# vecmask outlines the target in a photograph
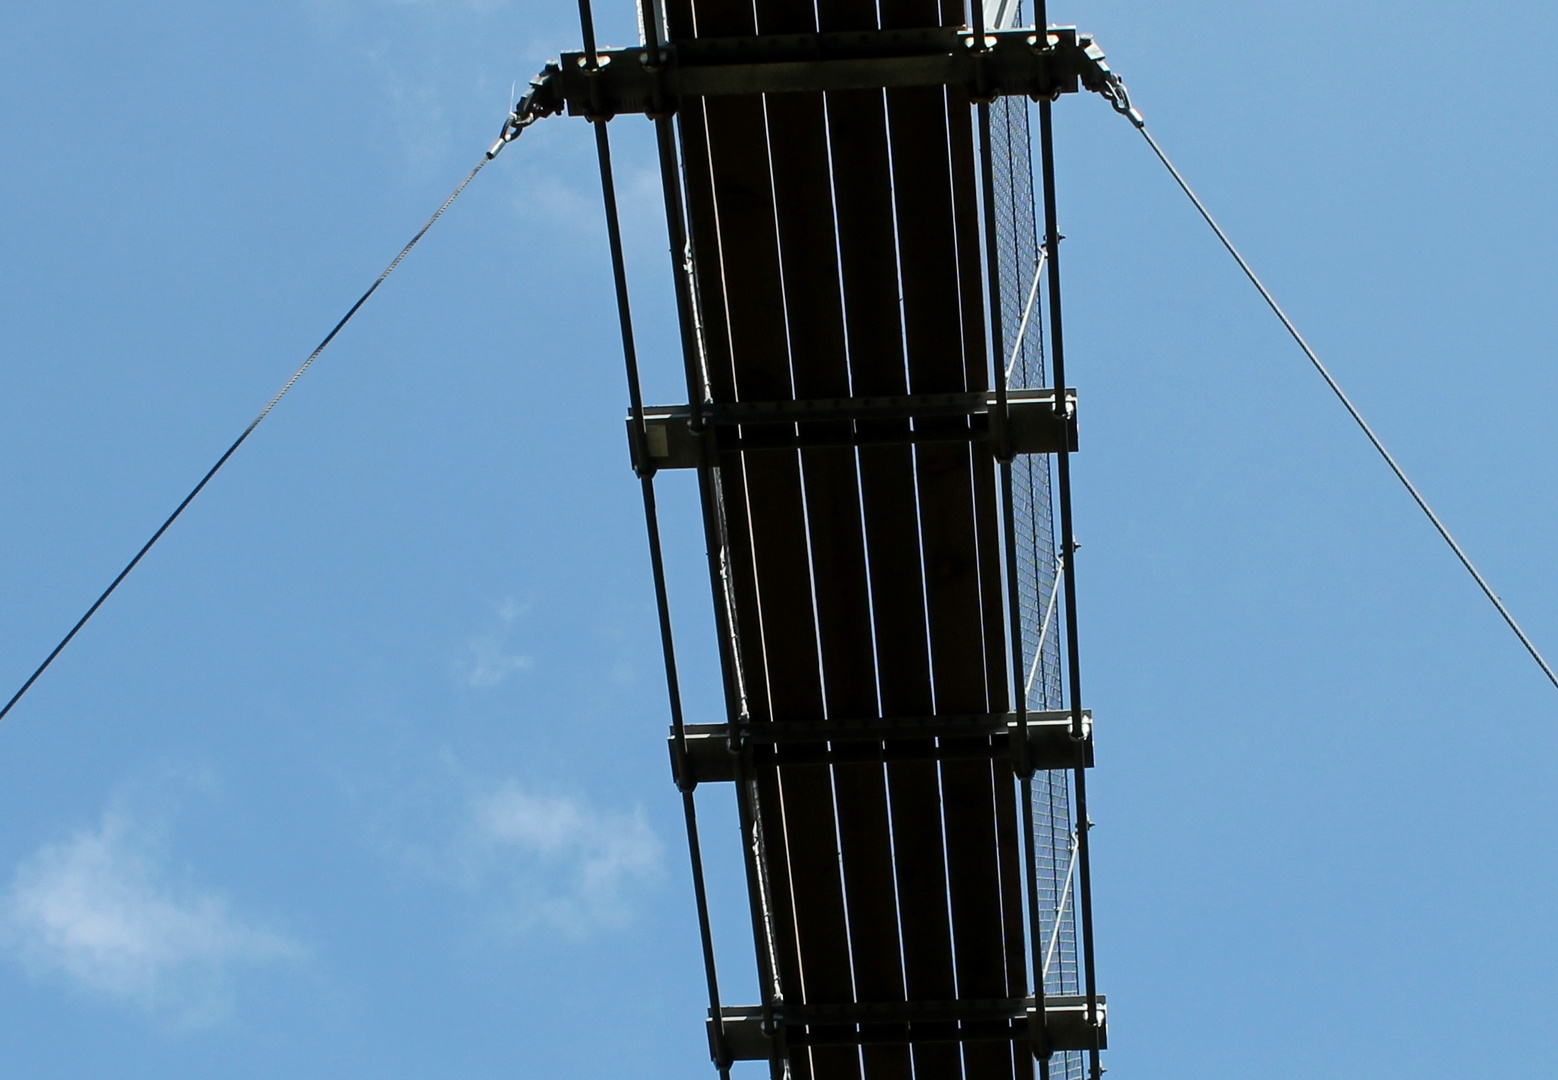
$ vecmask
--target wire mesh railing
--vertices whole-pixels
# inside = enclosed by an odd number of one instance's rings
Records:
[[[1008,343],[1013,388],[1036,388],[1050,385],[1039,299],[1029,305],[1042,257],[1034,191],[1030,103],[1023,97],[1002,97],[990,106],[1000,279],[1002,340]],[[1044,455],[1020,455],[1013,461],[1013,491],[1020,619],[1029,709],[1052,710],[1064,708],[1059,630],[1053,617],[1046,628],[1045,614],[1063,571],[1056,547],[1051,457]],[[1082,991],[1074,897],[1074,845],[1070,773],[1063,771],[1039,771],[1033,777],[1035,850],[1044,964],[1042,974],[1045,994],[1077,994]],[[1084,1080],[1087,1056],[1080,1052],[1056,1053],[1049,1066],[1052,1080]],[[1025,16],[1019,4],[1013,14],[1019,24]]]

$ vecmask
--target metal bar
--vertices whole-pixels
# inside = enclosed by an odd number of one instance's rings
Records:
[[[688,430],[697,437],[703,431],[703,373],[693,291],[696,287],[687,240],[683,201],[674,142],[673,121],[668,117],[658,117],[655,123],[674,287],[689,404],[685,410]],[[736,721],[740,699],[739,651],[736,647],[727,604],[722,601],[725,587],[720,565],[723,540],[719,532],[714,478],[709,465],[703,464],[698,468],[700,497],[704,516],[706,559],[714,605],[722,676],[729,721]],[[654,409],[641,411],[641,415],[657,413]]]
[[[1050,29],[1057,42],[1047,49],[1028,28],[976,34],[949,28],[906,37],[898,30],[833,34],[743,36],[717,41],[706,39],[659,48],[653,57],[643,48],[594,50],[593,32],[587,34],[585,51],[562,53],[551,75],[544,107],[583,116],[676,110],[696,98],[794,92],[954,87],[979,100],[1002,94],[1049,98],[1095,83],[1098,61],[1090,52],[1091,40],[1071,27]]]
[[[704,101],[723,281],[729,352],[728,382],[715,399],[794,397],[778,214],[783,177],[770,154],[768,129],[773,120],[760,97],[734,95]],[[746,521],[735,566],[760,609],[743,615],[742,636],[762,642],[766,679],[754,685],[748,699],[754,720],[822,717],[824,710],[801,468],[797,455],[756,455],[740,462]],[[771,880],[766,895],[773,917],[781,997],[850,995],[849,949],[831,778],[826,768],[779,769],[753,768],[759,794],[757,823],[765,839],[761,867]],[[698,33],[751,35],[759,13],[753,5],[727,0],[697,4]],[[840,1075],[820,1068],[815,1076]]]
[[[1039,105],[1046,248],[1049,254],[1049,290],[1052,353],[1056,385],[1065,385],[1064,344],[1060,299],[1060,262],[1051,102],[1044,100]],[[1071,490],[1069,452],[1061,451],[1056,457],[1062,533],[1062,551],[1070,570],[1064,577],[1066,628],[1069,684],[1074,733],[1082,735],[1082,703],[1076,598],[1075,547]],[[1091,887],[1085,769],[1074,769],[1073,777],[1078,845],[1080,894],[1078,908],[1082,923],[1083,964],[1089,1023],[1096,1023],[1096,978],[1091,905]],[[1089,1049],[1089,1064],[1093,1080],[1101,1080],[1102,1071],[1098,1045]]]
[[[897,432],[880,430],[774,432],[741,436],[724,427],[716,431],[712,446],[690,437],[686,420],[678,417],[650,417],[647,426],[648,465],[655,470],[696,468],[715,464],[721,455],[814,449],[900,445],[979,444],[991,440],[986,419],[981,416],[965,427]],[[1020,454],[1052,454],[1074,442],[1067,432],[1054,432],[1050,423],[1053,414],[1047,409],[1024,408],[1017,417],[1014,450]],[[633,457],[630,444],[630,456],[637,467],[639,458]]]
[[[640,0],[638,7],[640,21],[644,38],[645,68],[652,71],[660,67],[662,45],[660,37],[662,31],[658,0]]]
[[[760,649],[744,652],[738,630],[758,605],[752,581],[740,572],[740,561],[748,556],[740,538],[747,535],[745,480],[740,470],[725,474],[714,468],[700,470],[700,493],[704,500],[705,524],[717,620],[723,622],[722,647],[728,657],[726,710],[729,719],[746,719],[749,685],[761,688],[765,678],[765,659]],[[762,803],[758,779],[738,761],[734,762],[743,865],[747,879],[748,909],[762,997],[766,1008],[779,1000],[778,982],[786,964],[779,952],[781,928],[788,928],[788,908],[775,908],[763,859]],[[719,267],[709,140],[704,109],[690,109],[679,114],[678,123],[689,219],[691,261]],[[726,312],[722,304],[700,306],[696,293],[690,293],[697,332],[695,364],[708,366],[690,375],[691,399],[702,400],[705,377],[716,400],[734,398]],[[668,10],[673,38],[691,37],[693,13],[687,0],[672,0]],[[783,1038],[769,1040],[771,1080],[782,1080],[785,1068]]]
[[[812,721],[753,722],[737,725],[737,735],[743,744],[779,745],[786,743],[826,741],[833,742],[866,742],[901,739],[985,737],[1009,732],[1016,725],[1015,714],[1011,712],[992,713],[903,715],[882,717],[836,718]],[[1069,727],[1071,714],[1068,709],[1031,712],[1030,726]],[[687,725],[688,738],[727,730],[726,725]],[[1091,731],[1092,713],[1084,710],[1086,729]]]
[[[703,954],[707,990],[712,1016],[722,1016],[711,926],[693,791],[685,787],[681,793],[699,925],[700,941]],[[731,1056],[721,1021],[715,1028],[712,1048],[714,1061],[722,1080],[729,1080]]]
[[[1044,36],[1039,44],[1048,46],[1048,25],[1046,0],[1033,0],[1034,13],[1033,22],[1039,34]],[[1050,1080],[1049,1055],[1045,1053],[1039,1055],[1040,1080]],[[1027,823],[1027,830],[1032,833],[1033,824],[1030,819]],[[1048,253],[1048,242],[1047,237],[1044,249],[1046,256]],[[1030,902],[1036,905],[1037,901],[1035,896]],[[1057,381],[1056,386],[1065,385]]]
[[[1032,981],[1036,998],[1042,1002],[1045,994],[1043,971],[1038,955],[1037,928],[1041,926],[1037,886],[1037,849],[1033,805],[1033,772],[1030,768],[1027,774],[1020,778],[1022,823],[1024,836],[1024,858],[1025,892],[1028,922],[1029,962],[1033,969]],[[1041,1064],[1041,1069],[1047,1076],[1047,1062],[1052,1049],[1047,1010],[1037,1038],[1030,1040],[1032,1053]]]
[[[766,870],[767,860],[758,780],[738,758],[735,764],[738,812],[743,840],[743,854],[749,885],[749,898],[754,924],[754,939],[763,1005],[763,1028],[770,1036],[769,1065],[772,1080],[783,1080],[787,1065],[783,1030],[775,1023],[775,1012],[785,1001],[779,975],[782,968],[770,884]]]
[[[1077,845],[1075,835],[1073,835],[1072,847],[1066,875],[1057,907],[1054,926],[1042,966],[1041,979],[1046,977],[1058,942],[1067,902],[1071,893],[1071,886],[1077,862]]]
[[[703,401],[705,379],[718,386],[721,366],[703,367],[710,345],[703,335],[705,322],[697,299],[696,262],[708,242],[687,237],[687,231],[697,234],[699,215],[712,212],[712,198],[695,199],[695,192],[705,192],[710,182],[702,109],[684,111],[678,121],[686,195],[685,211],[694,228],[686,230],[669,123],[656,124],[672,247],[675,274],[689,402]],[[715,468],[699,469],[699,484],[705,522],[706,550],[726,694],[726,716],[732,722],[746,719],[747,664],[737,634],[737,612],[745,601],[733,572],[722,493],[726,485]],[[736,797],[749,908],[763,1008],[763,1025],[771,1032],[777,982],[775,927],[761,856],[762,838],[756,782],[735,759],[732,763],[737,772]],[[666,7],[667,31],[672,40],[692,37],[694,17],[690,0],[668,0]],[[782,1080],[785,1066],[783,1032],[767,1042],[771,1080]],[[694,431],[702,427],[696,412],[692,413]],[[718,305],[707,317],[723,319]],[[717,325],[712,340],[723,338]],[[735,505],[739,509],[742,501],[738,489]],[[761,673],[761,654],[754,659]],[[714,235],[712,225],[702,232]]]
[[[853,90],[827,94],[830,147],[851,384],[855,393],[904,393],[904,370],[887,115],[880,90]],[[925,619],[919,573],[911,449],[885,441],[863,446],[858,455],[862,522],[870,553],[869,585],[875,658],[867,670],[880,686],[880,709],[887,713],[930,711]],[[909,805],[936,793],[934,764],[903,762],[886,766],[886,788],[880,788],[881,812],[891,811],[891,839],[884,837],[881,851],[849,852],[847,859],[885,861],[880,900],[890,913],[888,927],[863,926],[863,930],[892,940],[903,923],[902,936],[889,961],[864,974],[856,992],[882,1001],[919,993],[928,972],[951,955],[945,925],[946,899],[929,896],[916,871],[941,866],[940,831],[929,834],[931,816]],[[872,1078],[951,1077],[951,1068],[930,1062],[924,1049],[877,1044],[861,1052],[866,1075]],[[879,11],[872,0],[824,0],[817,9],[827,28],[875,33]],[[861,426],[881,439],[909,429],[908,423],[882,419]],[[944,923],[938,928],[927,927],[937,898]],[[933,30],[900,29],[904,36],[939,33]],[[905,5],[886,16],[911,17]],[[942,1058],[950,1048],[941,1047],[929,1055]]]
[[[892,267],[891,199],[886,153],[884,108],[880,91],[841,91],[824,96],[832,218],[837,232],[837,291],[848,314],[842,328],[848,363],[844,393],[859,393],[875,385],[877,361],[892,352],[901,371],[895,288],[881,288]],[[901,1000],[905,995],[905,943],[900,934],[892,820],[889,813],[889,779],[894,767],[856,765],[835,770],[840,832],[840,856],[844,863],[856,997],[872,1000]],[[853,522],[871,551],[870,574],[861,566],[864,605],[853,608],[867,650],[847,677],[848,696],[835,703],[830,689],[831,712],[876,713],[880,705],[876,688],[879,668],[891,663],[889,643],[881,632],[884,552],[872,530],[881,517],[881,497],[876,487],[882,456],[906,451],[847,453],[849,471],[857,476],[858,490],[837,517]],[[913,1066],[910,1046],[877,1044],[861,1050],[861,1065],[868,1080],[912,1080]],[[822,0],[816,5],[820,29],[876,30],[875,0]]]
[[[798,93],[767,98],[765,105],[794,397],[804,400],[848,397],[851,388],[838,234],[852,227],[836,211],[827,102],[821,93]],[[798,454],[803,481],[806,533],[817,624],[817,660],[823,671],[823,698],[829,714],[863,715],[876,711],[877,699],[866,555],[861,520],[859,480],[854,452],[817,446]],[[893,887],[892,847],[883,768],[834,760],[831,775],[838,844],[819,845],[838,865],[843,881],[842,903],[848,927],[847,968],[841,972],[807,958],[802,945],[807,999],[891,998],[902,996],[901,952]],[[791,0],[755,0],[759,30],[813,30],[832,4]],[[854,1080],[861,1065],[857,1052],[839,1048],[810,1054],[813,1077]],[[911,1069],[907,1049],[870,1051],[865,1067],[874,1080],[909,1080]],[[795,769],[781,768],[788,812]],[[797,856],[817,841],[795,835],[789,841]],[[775,758],[760,751],[752,756],[760,766]],[[802,763],[785,754],[775,762],[785,766]],[[798,889],[797,908],[810,906]]]
[[[844,762],[837,768],[780,759],[795,895],[806,999],[828,1001],[901,993],[901,978],[893,970],[901,956],[892,897],[891,847],[882,769]],[[807,92],[768,97],[765,109],[792,395],[800,400],[847,396],[851,392],[838,249],[825,100],[821,93]],[[804,532],[816,622],[816,652],[810,664],[822,667],[821,706],[828,712],[860,715],[875,710],[876,694],[866,564],[855,456],[850,450],[816,447],[797,454],[803,487]],[[755,0],[759,31],[814,32],[819,12],[809,0]],[[791,803],[812,788],[832,794],[832,830],[826,838],[803,833]],[[815,1080],[855,1080],[860,1069],[859,1052],[839,1046],[806,1054]],[[834,918],[848,933],[835,953],[824,936]],[[752,756],[761,768],[770,758],[759,751]],[[841,888],[834,894],[833,875],[838,874]]]
[[[819,421],[909,419],[964,416],[985,414],[998,407],[999,399],[995,391],[962,393],[885,395],[712,403],[704,407],[711,422],[722,424],[759,424]],[[1054,406],[1055,392],[1052,387],[1012,390],[1008,398],[1014,403]],[[1075,405],[1075,389],[1067,389],[1067,405]]]
[[[583,46],[583,55],[586,59],[586,66],[589,71],[595,71],[599,66],[599,59],[597,51],[590,0],[578,0],[578,6],[581,28],[581,39]]]
[[[1024,686],[1024,695],[1031,696],[1034,681],[1041,666],[1044,646],[1059,592],[1061,583],[1060,579],[1065,570],[1065,561],[1063,556],[1057,563],[1056,574],[1050,597],[1045,608],[1037,641],[1034,659]]]
[[[868,1045],[885,1042],[903,1044],[988,1041],[1029,1042],[1038,1003],[1032,996],[1002,999],[919,1002],[869,1002],[822,1006],[788,1005],[777,1012],[775,1022],[794,1045]],[[1055,1049],[1082,1050],[1092,1044],[1093,1036],[1086,1019],[1086,1000],[1079,995],[1050,995],[1043,1012],[1057,1037]],[[726,1007],[723,1017],[745,1054],[759,1059],[764,1036],[752,1030],[761,1015],[759,1007]],[[1100,1009],[1106,1007],[1106,1000],[1099,998]]]
[[[1019,357],[1032,311],[1035,304],[1047,259],[1047,253],[1041,248],[1039,259],[1036,265],[1033,283],[1030,289],[1005,372],[1005,378],[1009,383]]]
[[[969,732],[943,737],[939,745],[922,736],[902,744],[882,745],[882,737],[824,741],[818,737],[764,742],[757,739],[736,745],[752,766],[836,765],[926,761],[1012,760],[1021,740],[1014,723],[1003,731],[983,738],[973,738]],[[728,782],[738,778],[726,725],[707,725],[705,731],[694,725],[689,731],[684,767],[689,778],[701,784]],[[1072,739],[1068,721],[1028,725],[1028,758],[1033,769],[1058,770],[1092,766],[1094,755],[1092,743]],[[675,737],[668,741],[674,756]]]
[[[903,328],[904,355],[899,364],[913,393],[966,390],[954,235],[951,220],[946,93],[927,89],[889,89],[886,93],[888,147],[891,158],[897,265],[894,282],[903,306],[890,316],[890,325]],[[950,999],[958,993],[955,946],[955,914],[950,911],[948,859],[961,840],[944,822],[942,803],[946,792],[934,763],[899,762],[888,767],[908,998],[924,1000]],[[927,478],[933,467],[952,472],[947,460],[957,448],[935,447],[904,454],[908,519],[905,549],[915,568],[900,567],[903,576],[884,585],[916,597],[919,621],[903,635],[918,637],[910,656],[907,641],[895,640],[896,660],[884,662],[882,693],[884,712],[924,714],[936,708],[963,711],[941,699],[951,663],[941,627],[949,586],[966,588],[966,581],[940,583],[920,565],[924,550],[941,550],[949,521],[938,521],[930,508],[950,517],[957,504]],[[925,1046],[914,1050],[916,1080],[952,1080],[963,1075],[963,1063],[956,1047]],[[919,0],[882,5],[881,16],[892,28],[912,30],[941,22],[934,4]],[[979,641],[978,611],[953,630],[959,643]],[[945,565],[973,569],[972,543],[950,555]]]
[[[644,464],[640,476],[673,730],[677,748],[677,777],[681,792],[707,989],[713,1016],[721,1016],[716,964],[692,783],[687,783],[685,729],[653,483],[653,465],[648,463],[642,399],[620,228],[610,157],[609,137],[604,119],[594,124],[620,325],[633,419],[634,444]],[[716,1026],[712,1055],[721,1080],[729,1080],[731,1058],[725,1043],[722,1023]],[[581,31],[592,68],[595,57],[593,23],[589,0],[579,0]]]
[[[991,136],[990,107],[988,101],[979,101],[977,108],[981,147],[980,161],[986,265],[985,284],[989,313],[989,334],[992,376],[994,383],[994,399],[990,410],[993,451],[998,463],[1009,465],[1011,455],[1007,433],[1008,423],[1008,389],[1001,361],[1003,357],[998,243]],[[974,7],[977,21],[982,26],[982,6],[976,3]],[[1015,595],[1015,559],[1009,577]],[[1002,482],[1009,489],[1010,475]],[[1005,500],[1010,511],[1010,498]]]
[[[656,119],[657,146],[659,150],[678,313],[694,424],[698,422],[697,351],[688,273],[682,272],[678,255],[685,246],[685,228],[669,117]],[[697,780],[687,770],[685,724],[677,724],[672,770],[681,793],[711,1017],[722,1017],[718,977],[693,790]],[[711,1055],[722,1080],[729,1080],[731,1057],[722,1019],[714,1022],[711,1033]],[[646,44],[652,65],[659,63],[659,14],[652,0],[642,7],[646,15]],[[721,667],[729,700],[735,700],[732,690],[732,658],[721,617],[724,605],[716,604],[716,617],[719,624]],[[715,544],[706,544],[710,565],[711,580],[717,587],[719,580],[716,563],[719,554]],[[707,503],[710,485],[706,467],[699,470],[700,492]],[[642,403],[637,410],[638,427],[643,428]],[[706,530],[713,522],[705,513]]]
[[[970,86],[903,92],[924,102],[925,120],[908,141],[917,144],[902,161],[919,194],[912,224],[900,214],[900,235],[918,229],[918,258],[906,246],[905,303],[910,306],[910,281],[921,296],[909,366],[916,391],[991,391],[980,225],[979,166]],[[986,446],[935,444],[916,447],[916,479],[921,496],[921,548],[929,570],[925,578],[936,709],[962,712],[1007,703],[1008,670],[1001,621],[1004,591],[1000,572],[999,499],[994,458]],[[1002,889],[1000,831],[996,824],[995,773],[1005,769],[989,760],[939,762],[947,878],[944,900],[951,915],[956,994],[982,998],[1006,997],[1013,976],[1007,953],[1009,893]],[[1013,1068],[1011,1046],[985,1042],[962,1046],[963,1070],[969,1076],[1007,1075]],[[952,27],[965,24],[964,0],[912,1],[904,5]]]
[[[960,400],[827,399],[792,403],[790,408],[767,402],[725,407],[656,406],[644,409],[645,448],[654,469],[694,467],[719,464],[719,455],[751,451],[947,442],[982,442],[990,440],[994,414],[984,401],[969,402],[975,395],[936,395]],[[1065,413],[1058,421],[1052,392],[1046,391],[1014,391],[1007,405],[1008,445],[1014,454],[1047,454],[1079,446],[1073,395],[1068,394]],[[911,428],[878,424],[875,420],[912,418],[916,421]],[[693,429],[696,421],[713,428],[712,435]],[[630,429],[630,451],[636,456],[638,441]],[[963,423],[934,423],[939,419],[959,420]]]

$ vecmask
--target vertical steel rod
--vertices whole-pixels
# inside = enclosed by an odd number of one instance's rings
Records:
[[[687,390],[692,431],[703,432],[703,378],[693,291],[696,287],[687,237],[672,118],[656,109],[654,120]],[[743,863],[748,881],[749,907],[757,953],[765,1025],[771,1034],[770,1071],[776,1080],[784,1074],[783,1041],[773,1024],[772,930],[765,903],[757,839],[759,809],[742,760],[737,760],[737,802],[743,840]],[[709,577],[714,606],[728,723],[733,731],[741,718],[739,651],[725,598],[725,581],[721,571],[724,542],[718,523],[718,496],[713,468],[704,460],[697,469]],[[730,1056],[724,1035],[700,856],[693,847],[695,886],[699,894],[699,922],[704,944],[711,1017],[717,1032],[716,1062],[722,1077],[728,1080]],[[646,19],[646,51],[651,70],[659,66],[658,13],[651,0]],[[690,785],[679,770],[690,844],[696,844],[696,821]],[[677,730],[679,769],[685,769],[685,733]]]
[[[624,258],[611,163],[606,119],[595,119],[594,124],[619,314],[619,320],[631,405],[636,459],[640,464],[640,481],[651,559],[674,738],[677,749],[677,782],[682,791],[684,808],[711,1012],[717,1033],[715,1062],[723,1079],[729,1076],[729,1053],[725,1047],[710,922],[692,790],[695,783],[687,773],[684,722],[653,480],[653,468],[647,453],[640,379],[632,328]]]
[[[702,431],[703,378],[692,292],[696,285],[686,256],[687,238],[672,119],[662,116],[655,119],[670,251],[692,429]],[[715,611],[728,723],[733,731],[739,720],[739,657],[724,595],[725,587],[720,561],[723,545],[717,522],[718,507],[712,468],[701,462],[697,471],[705,531],[706,559]],[[748,873],[755,941],[764,943],[769,931],[760,898],[756,853],[743,861]],[[765,949],[760,943],[758,952],[764,1011],[771,1021],[773,1003]],[[719,1017],[717,988],[710,974],[711,1012]],[[746,800],[741,792],[745,780],[738,778],[738,803],[744,809]],[[700,911],[700,926],[706,925],[706,916]]]
[[[703,382],[693,295],[696,285],[687,257],[687,235],[672,120],[664,114],[654,117],[680,332],[692,431],[703,432]],[[743,761],[738,758],[736,783],[738,808],[743,838],[743,862],[748,880],[749,907],[757,953],[765,1025],[773,1035],[770,1068],[776,1080],[784,1069],[782,1041],[773,1024],[772,930],[763,898],[762,870],[755,840],[760,811]],[[697,470],[705,533],[706,558],[715,611],[728,723],[733,732],[744,717],[740,715],[741,685],[736,630],[730,621],[720,563],[724,545],[718,525],[719,506],[713,467],[703,460]],[[711,978],[711,1015],[720,1017],[715,988]],[[685,762],[685,735],[679,734],[679,758]],[[656,60],[659,54],[658,42],[649,51]],[[706,913],[700,910],[700,924],[706,922]]]
[[[1034,0],[1034,13],[1033,17],[1034,25],[1040,35],[1045,35],[1040,38],[1040,45],[1047,48],[1047,28],[1048,24],[1046,0]],[[1048,1059],[1041,1061],[1041,1080],[1049,1080],[1049,1066]],[[1063,398],[1065,390],[1064,386],[1058,380],[1055,384],[1056,388],[1057,400]],[[1048,236],[1046,232],[1046,245],[1048,242]]]
[[[1060,298],[1060,262],[1051,101],[1043,100],[1039,104],[1042,173],[1051,329],[1051,352],[1053,359],[1057,410],[1066,410],[1064,352]],[[1063,552],[1068,568],[1064,582],[1068,671],[1073,738],[1084,738],[1076,598],[1076,568],[1069,453],[1064,444],[1056,456]],[[1078,850],[1079,914],[1082,922],[1083,958],[1088,1022],[1094,1033],[1094,1044],[1090,1051],[1090,1071],[1094,1080],[1100,1080],[1102,1073],[1098,1043],[1097,989],[1092,924],[1090,862],[1085,767],[1074,769]]]
[[[989,333],[992,378],[995,385],[996,405],[991,420],[995,456],[1001,468],[1012,672],[1013,707],[1017,713],[1019,741],[1013,761],[1019,776],[1031,775],[1027,737],[1027,706],[1022,675],[1023,668],[1021,633],[1009,439],[1007,435],[1008,415],[999,273],[999,246],[993,176],[993,153],[989,102],[979,102],[978,119],[982,146],[981,171],[986,258],[986,283],[990,324]],[[975,0],[975,10],[979,11],[979,0]]]
[[[588,69],[594,71],[598,66],[597,51],[590,0],[579,0],[578,5],[580,18],[583,49],[586,57],[586,64]]]
[[[676,746],[677,781],[682,799],[714,1038],[713,1055],[721,1080],[730,1080],[730,1056],[725,1038],[694,794],[695,781],[687,774],[685,728],[653,482],[654,469],[647,452],[640,377],[632,327],[630,305],[606,119],[598,114],[593,117],[619,321],[633,419],[632,432],[644,507],[673,730]],[[589,0],[579,0],[579,10],[588,70],[597,70],[598,60]],[[651,26],[646,34],[651,53],[658,56],[658,32]]]

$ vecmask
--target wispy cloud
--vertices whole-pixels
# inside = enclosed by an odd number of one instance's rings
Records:
[[[420,782],[404,785],[421,791],[413,814],[404,804],[374,826],[378,847],[411,871],[468,895],[488,931],[507,937],[544,929],[582,936],[629,925],[636,914],[638,895],[661,878],[663,847],[641,808],[599,808],[584,796],[539,791],[512,778],[493,780],[470,775],[446,752],[441,779],[424,774]]]
[[[369,114],[388,144],[401,150],[407,179],[420,183],[440,177],[486,147],[514,101],[508,92],[516,80],[521,88],[546,60],[577,39],[576,23],[568,11],[532,5],[516,21],[512,0],[304,0],[303,10],[317,32],[378,85],[379,101]]]
[[[509,652],[503,639],[495,635],[487,635],[471,639],[468,644],[469,658],[461,665],[466,683],[473,688],[483,689],[495,687],[504,682],[514,672],[529,669],[533,664],[533,658],[527,655]]]
[[[185,1026],[202,1026],[220,1019],[230,1007],[232,971],[236,968],[298,958],[303,950],[280,935],[248,925],[230,913],[226,899],[214,892],[175,887],[166,880],[166,856],[156,832],[140,828],[121,812],[108,811],[97,828],[78,832],[65,842],[45,845],[18,867],[3,905],[3,936],[14,954],[33,975],[60,981],[97,995],[132,1005]]]
[[[502,627],[498,631],[474,637],[467,641],[467,654],[455,663],[456,675],[471,688],[489,689],[504,683],[512,673],[532,668],[534,661],[532,656],[511,649],[510,640],[516,619],[528,610],[528,605],[522,605],[511,599],[500,604],[496,611]]]
[[[631,813],[599,812],[578,799],[529,793],[512,780],[473,799],[470,810],[477,851],[486,872],[511,876],[517,904],[513,910],[520,926],[543,922],[577,934],[595,926],[621,926],[633,916],[627,890],[660,872],[662,846],[639,809]]]

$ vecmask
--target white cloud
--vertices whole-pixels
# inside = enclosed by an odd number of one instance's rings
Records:
[[[473,798],[470,809],[478,878],[496,875],[509,878],[517,901],[512,913],[520,928],[543,922],[572,933],[582,933],[595,926],[621,926],[633,917],[627,889],[659,874],[663,847],[639,809],[631,813],[599,812],[577,799],[530,794],[512,780]]]
[[[18,867],[3,905],[3,937],[32,974],[56,979],[110,999],[132,1004],[186,1026],[200,1026],[219,1020],[230,1006],[230,969],[300,957],[300,947],[278,935],[248,926],[229,913],[227,902],[216,893],[176,888],[165,881],[165,859],[154,834],[138,828],[124,815],[110,810],[96,829],[79,832],[63,843],[45,845]]]
[[[501,632],[472,637],[467,643],[468,656],[456,663],[456,673],[468,686],[478,689],[489,689],[504,683],[514,672],[530,669],[534,662],[531,656],[510,650],[508,640],[516,619],[530,608],[510,598],[497,607],[497,615],[502,624]]]
[[[533,666],[533,658],[527,655],[508,652],[505,641],[497,635],[489,635],[471,639],[468,643],[470,657],[461,667],[464,679],[471,688],[488,689],[500,685],[514,672],[528,669]]]

